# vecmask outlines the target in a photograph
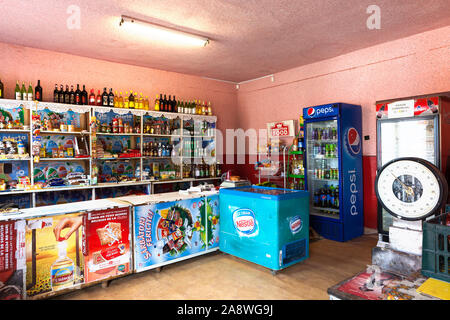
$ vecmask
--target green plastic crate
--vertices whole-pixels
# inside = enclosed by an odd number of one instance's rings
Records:
[[[423,241],[422,264],[422,274],[426,276],[449,282],[450,282],[450,226],[447,225],[450,218],[450,213],[449,211],[437,217],[425,222],[423,226]],[[446,210],[450,210],[450,206],[447,206]]]

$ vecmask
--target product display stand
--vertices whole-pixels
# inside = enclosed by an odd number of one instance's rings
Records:
[[[38,207],[37,195],[46,192],[54,192],[78,190],[85,190],[89,191],[88,198],[94,200],[98,198],[98,190],[102,188],[129,187],[139,185],[145,186],[149,194],[154,192],[154,184],[159,184],[187,182],[192,186],[195,182],[220,180],[221,178],[212,174],[195,177],[192,171],[189,176],[185,171],[192,164],[200,164],[202,157],[210,164],[216,165],[215,147],[216,139],[215,125],[217,120],[216,116],[210,116],[162,112],[138,109],[128,109],[82,105],[69,105],[45,102],[0,99],[0,109],[8,110],[5,114],[9,115],[13,110],[20,109],[21,124],[20,129],[8,128],[6,123],[0,130],[0,136],[20,136],[28,143],[27,157],[7,158],[0,158],[0,163],[18,163],[13,168],[19,171],[24,168],[28,182],[24,182],[24,187],[0,191],[0,198],[4,196],[26,194],[30,195],[30,202],[28,207]],[[114,139],[118,140],[120,136],[124,137],[129,141],[130,147],[137,148],[141,153],[128,157],[100,158],[92,156],[93,144],[93,139]],[[93,128],[92,117],[103,117],[109,113],[139,120],[140,133],[129,133],[101,132],[100,128]],[[122,161],[133,164],[134,171],[138,166],[141,172],[129,174],[130,181],[116,182],[96,182],[94,178],[95,174],[94,170],[99,160],[112,164],[107,167],[113,167]],[[143,155],[144,139],[170,138],[179,143],[179,157],[151,157]],[[168,176],[163,179],[150,179],[144,176],[144,168],[149,161],[168,162],[176,158],[180,167],[176,176]],[[161,118],[170,119],[176,119],[180,124],[179,129],[172,134],[154,133],[156,134],[144,133],[144,120]],[[72,154],[60,154],[50,157],[45,154],[41,154],[38,146],[48,142],[57,143],[59,139],[69,140]],[[74,185],[61,185],[56,178],[64,176],[62,172],[55,169],[58,165],[65,170],[82,173],[86,179]],[[208,153],[197,157],[192,154],[184,153],[184,141],[189,141],[206,149]],[[61,120],[61,127],[41,129],[42,124],[37,117],[45,112],[49,119],[57,118]],[[43,188],[37,182],[47,180],[47,177],[37,176],[37,172],[51,168],[52,174],[56,185]],[[188,131],[186,126],[189,122],[193,127],[207,123],[209,128],[208,132],[198,132]],[[84,148],[85,155],[75,157],[75,151]],[[73,123],[62,123],[68,119]]]

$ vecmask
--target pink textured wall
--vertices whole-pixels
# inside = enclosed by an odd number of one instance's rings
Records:
[[[43,88],[43,101],[53,101],[53,92],[55,84],[73,84],[76,89],[76,84],[85,84],[88,91],[92,88],[103,91],[104,87],[123,92],[132,90],[147,96],[152,101],[158,93],[175,94],[177,98],[186,99],[199,99],[212,102],[213,114],[218,115],[218,128],[223,129],[237,126],[234,113],[237,103],[236,87],[230,83],[216,81],[199,77],[153,69],[117,63],[26,47],[0,43],[0,50],[3,63],[0,72],[0,78],[5,86],[5,98],[14,99],[14,91],[16,80],[25,81],[27,88],[30,80],[34,89],[39,79]]]
[[[274,74],[274,82],[267,78],[241,84],[238,91],[239,127],[246,129],[251,128],[265,128],[266,123],[279,120],[297,119],[304,107],[335,102],[344,102],[362,105],[363,112],[363,135],[370,135],[370,140],[364,141],[363,150],[364,155],[376,155],[376,135],[375,102],[379,100],[450,91],[450,27],[445,27],[406,38],[386,43],[327,60]]]

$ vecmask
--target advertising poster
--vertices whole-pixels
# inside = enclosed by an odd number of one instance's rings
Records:
[[[168,261],[198,253],[205,250],[207,245],[206,241],[207,237],[205,225],[206,219],[200,215],[200,208],[204,203],[204,198],[196,198],[194,199],[184,200],[173,202],[161,203],[150,205],[136,206],[134,214],[134,246],[135,268],[137,272],[143,271],[150,268],[155,265],[161,265]]]
[[[0,300],[19,300],[25,298],[25,244],[25,220],[19,220],[17,221],[10,221],[0,222]]]
[[[83,222],[84,227],[83,242],[83,251],[85,266],[85,283],[126,274],[130,271],[131,264],[130,241],[130,207],[125,208],[117,208],[104,210],[92,211],[84,215]]]
[[[73,162],[67,161],[69,162],[59,161],[53,161],[51,162],[42,162],[34,164],[34,169],[33,173],[34,177],[34,182],[44,181],[44,182],[54,178],[62,178],[66,177],[68,173],[74,172],[78,173],[85,174],[85,170],[82,165],[78,162]]]
[[[204,198],[201,202],[200,207],[201,217],[207,217],[205,220],[201,219],[202,226],[206,231],[200,234],[203,238],[203,243],[207,243],[208,245],[207,249],[215,248],[219,246],[219,195],[215,195]]]
[[[35,296],[60,290],[73,287],[73,286],[84,282],[83,271],[84,267],[83,258],[81,247],[83,227],[82,225],[83,213],[78,213],[41,217],[26,220],[26,235],[26,278],[27,296],[31,298]]]
[[[80,114],[71,110],[64,112],[55,112],[48,109],[38,110],[38,114],[42,122],[49,120],[52,124],[52,128],[59,128],[61,123],[72,125],[76,128],[81,128]]]
[[[4,105],[0,105],[0,122],[7,123],[11,121],[16,125],[14,126],[24,125],[25,115],[23,106],[15,107],[9,107]]]

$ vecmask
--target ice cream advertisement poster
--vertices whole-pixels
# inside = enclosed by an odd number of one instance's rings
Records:
[[[25,298],[25,220],[18,220],[16,221],[10,221],[0,222],[0,300],[19,300]]]
[[[10,107],[0,104],[0,122],[2,122],[9,123],[7,122],[12,121],[18,124],[24,124],[25,115],[23,106],[14,107]]]
[[[140,206],[135,206],[134,217],[134,246],[135,268],[137,272],[149,269],[153,265],[161,264],[167,261],[197,253],[206,250],[208,243],[208,239],[212,239],[212,232],[207,233],[206,226],[206,216],[200,212],[206,213],[208,210],[204,207],[207,202],[204,198],[196,198],[194,199]]]
[[[85,283],[122,275],[130,272],[131,257],[130,250],[130,207],[125,208],[116,208],[104,210],[91,211],[84,215],[83,222],[84,227],[83,242],[83,251],[85,266]]]
[[[208,249],[218,247],[219,245],[219,195],[215,195],[211,196],[208,196],[205,201],[200,208],[202,217],[206,215],[207,232],[205,232],[205,239],[208,243]]]
[[[47,181],[54,178],[64,178],[68,173],[75,172],[84,174],[85,170],[83,166],[79,164],[81,163],[66,161],[68,162],[60,161],[56,161],[52,162],[45,162],[35,163],[33,173],[35,182],[43,181]]]
[[[80,120],[80,114],[71,110],[70,110],[66,112],[55,112],[48,109],[43,109],[45,110],[39,110],[38,113],[42,122],[44,122],[47,120],[51,122],[53,127],[58,128],[61,122],[69,125],[73,125],[76,129],[81,127]]]
[[[83,255],[81,249],[81,244],[83,228],[82,224],[83,212],[62,215],[48,216],[26,220],[25,236],[26,238],[25,246],[26,250],[26,279],[27,297],[31,298],[63,289],[71,288],[75,285],[83,283],[84,279],[83,275],[84,271]]]

